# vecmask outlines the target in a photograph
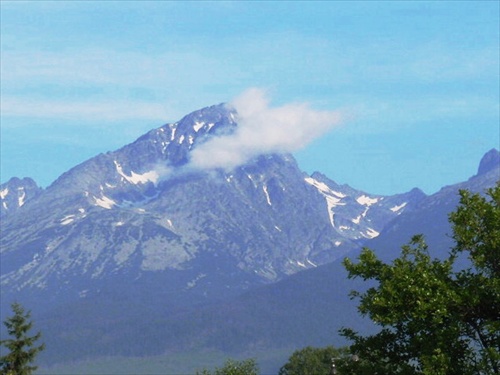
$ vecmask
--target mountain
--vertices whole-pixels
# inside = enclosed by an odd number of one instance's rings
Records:
[[[494,171],[499,179],[500,177],[500,172],[498,171],[498,167],[500,163],[500,154],[497,149],[492,149],[486,153],[481,160],[480,164],[478,168],[477,176],[483,175],[489,172]]]
[[[28,201],[36,198],[40,194],[42,190],[32,178],[25,178],[21,179],[14,177],[4,184],[0,185],[0,217],[15,213],[20,208]]]
[[[403,213],[398,219],[387,225],[381,235],[369,242],[370,246],[383,258],[387,260],[395,256],[395,246],[406,243],[410,240],[411,236],[417,234],[423,234],[430,248],[434,249],[434,256],[442,258],[446,256],[453,243],[451,237],[452,231],[448,219],[449,214],[457,207],[460,198],[458,193],[461,189],[484,195],[487,189],[491,188],[500,182],[500,151],[493,149],[485,154],[481,160],[478,169],[478,173],[464,182],[444,187],[434,194],[423,199],[415,210],[410,213]]]
[[[229,353],[233,356],[258,356],[265,352],[276,353],[273,362],[268,355],[264,373],[276,373],[287,358],[282,353],[288,349],[288,356],[296,349],[308,346],[344,345],[345,341],[337,334],[340,328],[349,327],[362,332],[372,331],[376,328],[368,321],[360,317],[356,309],[356,302],[349,299],[349,291],[367,289],[367,283],[359,279],[349,280],[340,258],[330,263],[295,274],[278,282],[250,290],[241,295],[214,305],[208,305],[187,313],[180,314],[171,319],[165,318],[160,324],[171,328],[177,334],[173,337],[154,338],[169,352],[174,352],[181,346]],[[459,190],[464,189],[482,194],[500,181],[500,162],[491,167],[472,177],[467,181],[445,187],[438,192],[423,199],[411,212],[403,213],[391,222],[387,230],[383,230],[379,236],[368,241],[365,245],[376,250],[379,256],[389,262],[400,255],[401,246],[407,243],[415,233],[424,233],[432,257],[443,257],[454,244],[449,236],[451,229],[447,220],[448,214],[456,209],[459,199]],[[354,260],[358,255],[360,250],[354,250],[347,255]],[[481,162],[492,155],[490,151]]]
[[[421,219],[429,221],[433,214],[432,207],[442,207],[417,189],[394,196],[375,195],[337,184],[319,173],[309,176],[299,169],[293,157],[287,154],[261,155],[234,169],[200,170],[191,165],[191,152],[204,143],[238,130],[238,115],[232,107],[221,104],[193,112],[179,121],[154,129],[119,150],[99,155],[67,171],[46,189],[35,188],[20,201],[5,201],[9,211],[3,213],[0,260],[1,312],[4,317],[11,301],[18,300],[31,309],[48,346],[42,357],[48,363],[112,355],[138,356],[177,350],[212,348],[224,350],[228,348],[273,347],[279,334],[293,346],[305,342],[326,342],[315,338],[312,325],[300,334],[294,333],[292,320],[311,319],[307,315],[319,300],[324,301],[325,310],[316,326],[329,316],[333,302],[337,317],[353,318],[353,311],[343,307],[346,298],[330,300],[345,292],[343,275],[336,261],[348,254],[354,254],[368,241],[384,236],[406,218],[430,208]],[[324,275],[324,271],[338,274],[319,287],[324,276],[314,276],[307,286],[286,286],[287,280],[300,280],[307,275]],[[3,200],[19,190],[14,179],[0,186]],[[482,166],[474,184],[495,173],[495,168]],[[274,326],[260,343],[256,337],[267,325]],[[299,288],[302,299],[292,299],[294,288]],[[338,291],[329,296],[329,285],[339,285]],[[315,290],[322,293],[318,298],[305,298]],[[291,289],[281,294],[280,285]],[[292,298],[281,304],[282,295]],[[239,329],[247,323],[244,335]],[[230,344],[223,338],[233,337]]]
[[[235,357],[266,357],[266,362],[262,368],[263,373],[275,373],[295,349],[307,346],[345,345],[337,332],[342,327],[350,327],[365,333],[375,329],[370,322],[361,318],[356,309],[356,301],[351,301],[348,296],[350,290],[361,290],[367,287],[366,283],[359,279],[349,280],[340,259],[332,262],[294,274],[277,282],[253,288],[235,297],[211,304],[200,305],[193,309],[183,309],[168,313],[153,311],[149,315],[155,324],[140,325],[140,329],[134,330],[124,322],[117,322],[105,306],[97,329],[95,323],[80,323],[75,318],[72,325],[64,328],[78,336],[90,331],[98,332],[93,337],[93,350],[108,350],[108,346],[118,347],[120,342],[134,340],[127,347],[136,354],[166,353],[164,362],[188,352],[190,358],[184,365],[189,368],[197,353],[222,352]],[[448,235],[451,231],[446,217],[457,206],[459,188],[481,193],[500,181],[500,164],[496,165],[464,182],[445,187],[435,194],[425,197],[409,212],[398,215],[379,236],[366,242],[365,245],[376,250],[379,256],[387,261],[399,256],[401,247],[416,233],[425,233],[431,256],[442,257],[450,249],[452,242]],[[84,317],[89,305],[96,304],[101,307],[106,305],[104,299],[81,300],[79,305],[70,310],[61,309],[53,317],[52,325],[58,326],[64,315],[69,313]],[[129,308],[130,304],[143,302],[139,298],[131,297],[130,301],[120,301],[123,308]],[[333,191],[344,190],[347,196],[348,190],[327,181]],[[359,250],[354,250],[347,254],[352,260],[358,256]],[[160,350],[144,351],[145,342]],[[316,181],[325,180],[325,176],[316,175]],[[111,321],[121,329],[109,328]],[[88,353],[90,348],[83,348]]]
[[[320,173],[316,172],[311,176],[304,180],[317,188],[320,193],[325,197],[330,215],[330,222],[339,234],[352,240],[356,240],[371,239],[377,237],[384,228],[393,220],[404,212],[412,212],[425,197],[425,195],[420,189],[416,188],[407,193],[394,195],[389,197],[385,196],[369,194],[356,190],[346,185],[339,185]]]
[[[296,272],[329,262],[360,246],[365,239],[375,237],[384,226],[403,211],[410,210],[425,195],[416,191],[392,197],[373,196],[345,186],[339,186],[320,174],[309,176],[300,171],[292,155],[262,155],[231,171],[219,170],[204,171],[190,168],[190,152],[198,145],[237,129],[237,112],[226,105],[222,104],[195,111],[177,122],[152,130],[132,143],[116,151],[99,155],[67,171],[45,190],[34,196],[2,221],[1,257],[1,287],[5,294],[30,294],[32,298],[59,301],[80,298],[99,291],[105,283],[129,285],[132,280],[151,277],[173,279],[169,284],[173,291],[186,291],[196,284],[198,293],[209,299],[246,290],[249,286],[276,281]]]

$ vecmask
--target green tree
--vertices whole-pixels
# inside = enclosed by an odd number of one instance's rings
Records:
[[[33,324],[30,320],[31,312],[25,312],[24,308],[19,303],[12,303],[12,309],[15,314],[4,321],[8,334],[14,338],[1,340],[0,344],[8,349],[8,353],[0,357],[0,374],[11,375],[29,375],[38,368],[35,366],[31,365],[38,353],[44,349],[44,344],[35,347],[35,342],[40,339],[41,333],[39,332],[33,336],[27,335]]]
[[[500,362],[500,280],[499,276],[500,258],[500,184],[488,191],[486,197],[464,191],[460,192],[460,206],[449,216],[456,244],[445,260],[432,259],[422,236],[415,236],[408,245],[402,246],[402,254],[389,265],[378,259],[374,252],[365,248],[360,255],[357,264],[347,259],[343,261],[351,279],[356,277],[376,281],[375,285],[362,292],[351,291],[352,298],[359,298],[359,312],[381,326],[380,332],[364,338],[351,329],[342,329],[341,334],[353,341],[352,347],[364,360],[365,371],[373,373],[450,375],[455,374],[499,374]],[[464,260],[464,255],[468,256],[469,264],[458,270],[457,259]]]
[[[461,204],[456,211],[450,215],[450,220],[454,226],[453,239],[457,242],[451,254],[457,255],[464,252],[471,259],[472,266],[458,273],[456,278],[457,286],[461,292],[460,296],[461,300],[458,306],[463,323],[464,333],[477,347],[476,360],[481,368],[490,373],[499,374],[500,370],[500,182],[495,188],[488,191],[490,201],[477,194],[472,194],[466,191],[461,191]]]
[[[332,371],[332,364],[334,364],[338,374],[344,374],[341,369],[344,367],[348,357],[350,357],[349,353],[349,349],[345,347],[341,348],[337,348],[330,346],[322,348],[316,348],[308,346],[302,349],[295,351],[290,357],[287,363],[280,368],[279,375],[305,375],[330,374]],[[333,359],[335,363],[331,363]]]
[[[202,370],[201,372],[197,372],[197,375],[258,375],[259,373],[258,365],[254,359],[248,359],[239,361],[230,359],[229,358],[221,368],[215,368],[212,372],[206,369]]]

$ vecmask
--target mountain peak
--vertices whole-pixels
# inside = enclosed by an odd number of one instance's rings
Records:
[[[42,190],[33,179],[26,177],[21,179],[17,177],[13,177],[5,183],[0,185],[0,202],[1,200],[0,213],[2,216],[14,211],[15,211],[21,207],[29,200],[38,195]]]
[[[497,150],[493,148],[484,155],[480,162],[478,169],[477,175],[481,175],[486,173],[496,168],[500,168],[500,152]]]
[[[188,155],[192,148],[205,141],[211,136],[225,134],[233,131],[236,126],[236,111],[226,104],[223,103],[207,107],[195,111],[185,116],[180,120],[174,123],[168,123],[145,134],[132,143],[124,147],[119,151],[128,154],[127,160],[134,160],[136,164],[141,164],[142,159],[147,158],[149,163],[161,160],[167,161],[172,166],[178,166],[186,164],[189,158]],[[134,168],[139,168],[139,165],[135,165]],[[140,155],[141,160],[136,157]]]
[[[18,187],[19,186],[23,186],[38,187],[36,183],[32,178],[28,177],[20,178],[16,177],[12,177],[12,178],[1,186],[14,186]]]

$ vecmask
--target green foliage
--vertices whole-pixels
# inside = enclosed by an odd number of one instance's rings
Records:
[[[473,266],[458,273],[456,279],[457,287],[461,290],[459,303],[457,305],[462,319],[464,335],[477,345],[478,349],[476,360],[480,368],[495,374],[500,374],[500,182],[495,188],[488,191],[489,201],[479,195],[461,191],[461,206],[449,217],[454,226],[453,238],[456,242],[456,247],[451,251],[455,254],[462,253],[467,254]]]
[[[348,348],[337,348],[330,346],[322,348],[315,348],[309,346],[294,352],[290,357],[287,363],[280,368],[279,375],[305,375],[330,374],[332,370],[332,365],[335,365],[338,374],[350,374],[347,368],[350,363],[351,359]]]
[[[351,348],[367,361],[363,364],[364,370],[373,373],[446,375],[453,374],[499,374],[500,364],[500,280],[499,276],[500,258],[500,184],[487,192],[490,199],[461,190],[460,206],[450,216],[456,245],[445,260],[432,259],[422,236],[415,236],[408,245],[402,246],[402,255],[390,264],[385,264],[369,249],[363,250],[356,264],[346,258],[344,265],[349,273],[349,278],[361,277],[365,280],[374,280],[378,284],[362,293],[352,291],[351,296],[360,300],[358,308],[362,316],[367,316],[381,327],[380,333],[363,338],[352,330],[343,328],[340,333],[354,342]],[[456,261],[464,254],[468,255],[471,264],[465,269],[457,270]]]
[[[11,339],[1,340],[0,344],[4,346],[8,349],[8,353],[0,358],[0,374],[11,375],[28,375],[37,369],[37,367],[30,364],[34,361],[37,354],[44,349],[44,343],[38,346],[34,346],[36,341],[40,339],[42,333],[39,332],[33,336],[28,336],[28,332],[32,327],[32,323],[30,320],[30,312],[25,312],[23,307],[17,303],[13,303],[12,308],[14,315],[3,322],[7,329],[9,336],[14,337]]]
[[[202,370],[201,372],[197,372],[197,375],[259,375],[259,370],[255,360],[254,359],[250,359],[238,361],[230,359],[228,359],[225,363],[223,367],[219,368],[215,368],[212,372],[206,369]]]

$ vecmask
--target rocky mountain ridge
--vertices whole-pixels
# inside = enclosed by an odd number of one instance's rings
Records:
[[[21,205],[5,214],[3,221],[1,283],[3,291],[12,293],[27,290],[57,294],[63,290],[76,297],[93,292],[85,286],[99,284],[97,280],[111,278],[117,275],[138,278],[149,272],[184,271],[189,283],[193,281],[210,289],[221,273],[235,276],[230,288],[245,289],[249,284],[273,282],[296,272],[329,262],[360,246],[363,241],[377,236],[384,226],[404,211],[413,209],[425,195],[419,191],[388,197],[370,195],[345,185],[341,186],[318,173],[309,176],[301,172],[291,154],[262,155],[233,170],[194,170],[189,168],[190,150],[214,137],[233,132],[237,126],[238,113],[226,105],[222,104],[195,111],[177,122],[154,129],[119,150],[99,155],[69,170],[46,189],[40,190]],[[16,181],[10,181],[1,186],[3,203],[12,200],[10,193]],[[212,264],[224,264],[223,271]]]

